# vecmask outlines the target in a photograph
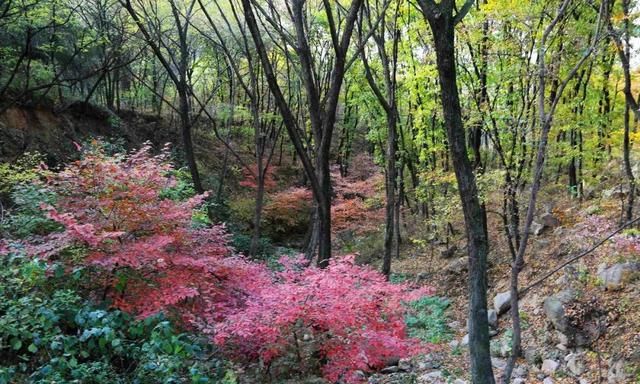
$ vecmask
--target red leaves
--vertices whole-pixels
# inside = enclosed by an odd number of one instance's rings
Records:
[[[206,198],[201,195],[182,202],[162,198],[162,189],[172,185],[166,153],[151,157],[148,146],[128,156],[108,157],[100,152],[90,153],[49,180],[59,196],[57,207],[45,207],[50,217],[66,227],[66,232],[49,237],[51,244],[34,247],[50,254],[72,242],[84,244],[89,250],[84,258],[66,260],[70,267],[81,265],[90,267],[89,285],[101,296],[105,291],[115,307],[145,317],[161,311],[181,319],[185,325],[201,330],[233,356],[245,358],[260,358],[266,362],[279,358],[298,347],[301,336],[313,347],[313,359],[328,361],[321,369],[330,381],[354,382],[360,379],[354,375],[355,370],[370,371],[384,367],[391,360],[424,351],[425,346],[405,335],[403,302],[430,293],[428,289],[413,289],[409,286],[391,284],[379,273],[369,268],[355,265],[352,256],[334,260],[327,269],[305,268],[302,260],[281,259],[284,270],[273,274],[263,264],[252,262],[233,254],[227,244],[228,236],[222,225],[199,230],[191,228],[192,210]],[[311,205],[311,192],[304,189],[291,189],[275,196],[265,211],[265,216],[274,215],[285,219],[297,215],[307,216]],[[355,204],[353,209],[362,210],[361,204]]]
[[[172,166],[167,162],[168,153],[164,152],[157,156],[150,156],[150,147],[146,146],[128,156],[109,157],[98,151],[85,154],[83,159],[68,166],[65,171],[51,177],[50,183],[59,195],[57,208],[45,207],[50,218],[64,225],[67,231],[59,237],[88,246],[87,256],[81,260],[69,260],[71,264],[78,263],[92,267],[96,275],[91,279],[95,289],[100,292],[106,292],[116,307],[145,317],[161,311],[175,313],[191,324],[197,319],[215,319],[220,308],[232,308],[239,305],[238,294],[225,287],[238,285],[226,282],[229,278],[248,279],[241,271],[249,264],[240,259],[226,260],[231,255],[225,230],[220,226],[197,230],[190,228],[192,211],[207,197],[202,194],[185,201],[177,201],[161,198],[162,189],[173,185],[174,181],[168,176]],[[252,273],[256,273],[255,266],[245,268]]]
[[[227,317],[218,325],[215,341],[233,354],[244,356],[251,353],[267,362],[297,347],[290,339],[294,331],[312,335],[320,352],[328,361],[322,370],[328,380],[358,381],[353,374],[355,370],[370,371],[384,367],[390,359],[408,356],[424,350],[424,346],[415,340],[406,338],[402,302],[410,298],[430,293],[429,289],[413,290],[408,286],[388,283],[382,275],[370,268],[353,265],[353,257],[345,257],[335,261],[325,270],[312,267],[303,269],[290,264],[275,276],[277,283],[265,285],[257,294],[248,298],[245,307]]]

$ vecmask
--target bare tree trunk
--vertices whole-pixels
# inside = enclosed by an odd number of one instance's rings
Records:
[[[467,1],[460,12],[454,16],[455,1],[443,0],[438,4],[429,0],[419,0],[422,11],[433,33],[441,93],[441,99],[449,147],[459,189],[465,223],[468,245],[469,269],[469,343],[471,363],[471,379],[474,384],[493,384],[495,381],[492,369],[489,345],[489,327],[487,315],[487,265],[488,241],[485,230],[486,226],[479,198],[473,167],[467,155],[467,149],[458,89],[456,80],[455,41],[455,26],[473,4],[473,1]]]

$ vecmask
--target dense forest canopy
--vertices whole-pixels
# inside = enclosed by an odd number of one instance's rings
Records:
[[[633,382],[640,377],[640,337],[637,333],[639,254],[637,204],[639,92],[636,49],[638,5],[635,0],[62,0],[0,0],[0,257],[0,382],[375,382],[552,382],[566,378],[575,382]],[[558,332],[553,340],[536,332],[536,324]],[[444,358],[455,372],[440,368]]]

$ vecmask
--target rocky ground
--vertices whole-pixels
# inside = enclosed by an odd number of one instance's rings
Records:
[[[612,239],[601,247],[552,275],[521,298],[520,311],[523,327],[523,356],[519,359],[512,376],[512,383],[640,383],[640,241],[634,229],[624,236]],[[439,344],[436,353],[400,362],[367,379],[373,384],[430,383],[469,383],[466,323],[466,259],[463,245],[460,249],[442,248],[434,254],[417,254],[397,262],[394,269],[436,285],[438,294],[453,301],[448,314],[450,327],[455,335],[450,341]],[[588,249],[610,229],[603,223],[617,223],[620,195],[626,192],[620,187],[616,190],[603,191],[600,198],[582,202],[568,201],[539,215],[534,226],[526,266],[521,275],[522,287],[532,283],[549,271],[583,251]],[[501,376],[511,352],[511,335],[508,252],[501,245],[500,233],[491,233],[493,250],[490,256],[490,323],[492,362],[497,379]],[[499,228],[498,222],[489,226]],[[429,272],[424,272],[427,263]]]

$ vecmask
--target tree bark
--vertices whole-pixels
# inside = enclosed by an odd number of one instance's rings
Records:
[[[455,25],[465,14],[459,13],[454,17],[453,11],[456,1],[444,0],[437,4],[432,1],[422,0],[419,3],[433,33],[441,93],[441,99],[450,152],[457,181],[464,216],[468,245],[469,271],[469,343],[471,363],[471,378],[473,383],[493,384],[495,381],[492,369],[489,345],[489,327],[487,315],[487,266],[488,240],[486,235],[484,217],[479,199],[477,186],[472,165],[468,157],[458,89],[456,80],[455,41]],[[468,1],[465,6],[472,5],[474,1]]]

